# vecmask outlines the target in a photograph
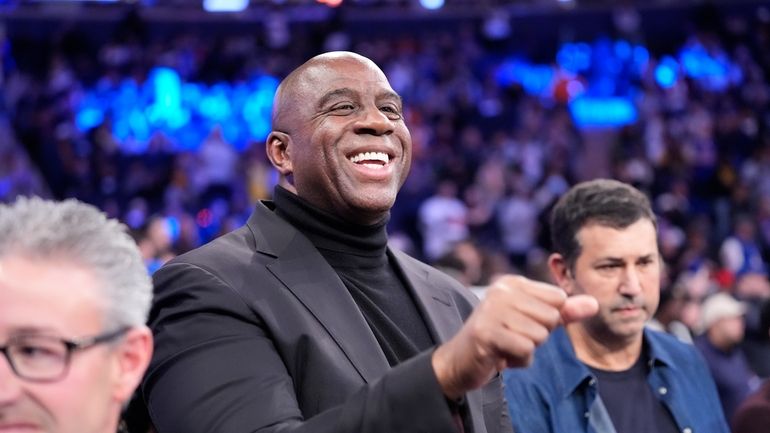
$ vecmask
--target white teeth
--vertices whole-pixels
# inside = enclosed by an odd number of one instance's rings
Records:
[[[385,153],[381,152],[363,152],[350,157],[350,161],[354,163],[358,163],[364,161],[379,161],[386,165],[389,161],[389,155]],[[367,163],[363,164],[368,167],[375,168],[379,168],[382,166],[378,164]]]

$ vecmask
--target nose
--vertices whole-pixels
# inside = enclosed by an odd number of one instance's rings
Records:
[[[0,408],[1,408],[10,404],[17,400],[21,394],[21,379],[14,373],[6,356],[0,356]]]
[[[635,296],[641,293],[642,289],[639,275],[639,271],[633,266],[626,267],[620,287],[620,293],[627,296]]]
[[[355,128],[355,132],[358,134],[383,135],[392,133],[394,129],[394,121],[389,118],[387,114],[374,105],[370,105],[363,110],[356,123]]]

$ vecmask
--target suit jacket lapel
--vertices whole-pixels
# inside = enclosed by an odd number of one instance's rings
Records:
[[[411,258],[404,257],[404,253],[396,251],[391,251],[394,261],[404,277],[408,287],[412,292],[437,344],[443,343],[452,338],[463,325],[463,320],[455,303],[454,298],[449,290],[434,283],[429,272],[422,267],[416,266]],[[473,431],[479,433],[487,431],[484,421],[482,393],[478,391],[465,394],[468,403]]]
[[[416,300],[418,308],[423,315],[435,342],[439,344],[449,340],[463,324],[462,320],[450,292],[446,288],[435,285],[429,274],[424,268],[414,265],[412,259],[403,257],[404,253],[389,250],[398,271],[400,271],[408,288]]]
[[[307,238],[289,224],[276,216],[266,206],[257,206],[257,210],[248,223],[255,236],[257,252],[282,258],[267,265],[268,269],[288,288],[322,325],[340,347],[365,382],[372,382],[381,377],[390,367],[375,337],[355,302],[336,273]]]
[[[329,333],[364,380],[369,383],[377,380],[390,368],[386,358],[358,307],[337,275],[307,238],[286,222],[273,214],[271,203],[265,202],[257,208],[247,224],[255,238],[255,250],[259,253],[282,259],[267,265],[268,269],[297,297]],[[403,253],[389,250],[393,262],[411,291],[437,344],[447,341],[459,330],[463,322],[451,292],[446,288],[436,285],[427,271]],[[482,397],[480,392],[470,392],[467,396],[474,432],[480,433],[486,431],[483,419]]]

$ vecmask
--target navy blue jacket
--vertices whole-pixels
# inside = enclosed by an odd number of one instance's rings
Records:
[[[528,369],[509,369],[504,373],[505,391],[515,432],[532,433],[560,432],[565,433],[616,433],[611,420],[599,397],[595,378],[587,367],[578,360],[565,328],[561,327],[556,329],[545,343],[536,350],[533,363]],[[650,369],[647,381],[655,393],[672,414],[681,432],[686,433],[729,433],[713,380],[703,360],[695,348],[661,332],[645,329],[644,338],[647,346]]]

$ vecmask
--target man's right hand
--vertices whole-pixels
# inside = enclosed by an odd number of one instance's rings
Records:
[[[551,331],[557,326],[590,317],[598,312],[598,303],[594,298],[584,295],[567,297],[563,290],[557,287],[518,276],[503,276],[488,288],[484,299],[477,307],[457,334],[450,340],[437,348],[432,357],[433,368],[446,397],[457,399],[467,392],[483,385],[497,372],[510,367],[524,367],[530,364],[535,348],[546,340]]]

